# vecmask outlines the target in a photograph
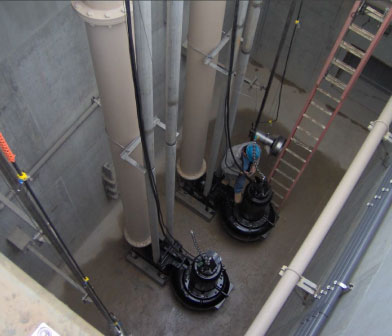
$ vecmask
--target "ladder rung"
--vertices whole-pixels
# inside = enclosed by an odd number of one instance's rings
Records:
[[[319,105],[313,101],[311,103],[312,107],[313,106],[320,110],[329,116],[333,115],[332,114],[332,112],[331,112]]]
[[[272,181],[282,188],[288,191],[289,189],[288,187],[279,182],[275,179],[272,177],[271,180]]]
[[[351,24],[349,27],[350,30],[354,32],[368,40],[371,41],[373,40],[375,36],[373,34],[366,30],[355,24]]]
[[[297,129],[301,131],[307,135],[308,136],[312,138],[316,141],[320,140],[318,139],[320,138],[315,137],[310,131],[306,130],[302,127],[301,126],[297,126]]]
[[[351,75],[354,74],[355,70],[354,68],[343,62],[342,61],[335,58],[332,60],[332,64],[333,64],[341,69],[345,71]]]
[[[291,140],[297,145],[303,148],[309,152],[312,152],[312,149],[308,146],[296,138],[294,136]]]
[[[307,161],[301,157],[291,150],[287,148],[286,147],[286,152],[287,152],[296,158],[304,163]]]
[[[281,207],[279,206],[281,205],[279,205],[274,201],[272,199],[271,203],[277,208]]]
[[[333,96],[329,93],[323,89],[322,89],[318,87],[317,90],[321,93],[333,100],[338,103],[340,102],[340,99],[337,98]]]
[[[345,90],[346,86],[346,84],[334,77],[329,74],[325,77],[325,80],[329,82],[339,88],[343,90]]]
[[[343,41],[340,43],[340,47],[344,49],[354,55],[358,57],[359,58],[364,58],[362,57],[366,54],[364,52],[345,41]]]
[[[282,162],[292,169],[299,173],[300,171],[301,170],[291,164],[285,160],[284,159],[280,159],[281,164]],[[292,140],[294,139],[293,137]]]
[[[305,113],[302,115],[316,125],[323,129],[325,129],[325,125],[322,124],[307,114]]]
[[[281,199],[284,199],[284,196],[281,195],[275,191],[274,190],[274,195]]]
[[[294,182],[294,179],[293,178],[289,176],[285,173],[279,169],[277,168],[274,170],[291,181]]]
[[[384,15],[383,14],[379,12],[375,9],[369,6],[366,6],[365,10],[365,14],[374,19],[382,23],[384,19]]]

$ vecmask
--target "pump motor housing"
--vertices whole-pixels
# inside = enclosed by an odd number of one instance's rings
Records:
[[[230,236],[242,241],[256,241],[266,238],[270,230],[274,227],[278,217],[276,212],[271,202],[273,194],[270,186],[266,180],[256,179],[255,181],[248,184],[245,190],[242,203],[237,206],[234,202],[234,189],[230,186],[221,184],[219,187],[219,198],[218,202],[223,218],[224,227]]]

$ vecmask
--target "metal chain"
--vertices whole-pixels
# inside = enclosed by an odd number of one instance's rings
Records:
[[[194,246],[200,256],[202,254],[201,250],[196,239],[196,238],[195,234],[193,230],[190,230],[190,232],[193,242]]]

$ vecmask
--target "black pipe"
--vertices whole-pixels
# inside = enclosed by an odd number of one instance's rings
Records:
[[[82,271],[57,231],[50,218],[42,205],[31,187],[28,181],[21,181],[15,176],[14,169],[19,176],[23,173],[15,162],[10,165],[1,153],[0,156],[0,169],[12,189],[16,190],[16,195],[33,218],[37,223],[43,233],[54,247],[75,277],[84,289],[95,305],[108,322],[110,327],[115,333],[115,335],[125,335],[117,319],[106,307],[97,295],[88,278]]]
[[[273,64],[265,91],[261,105],[254,126],[254,130],[256,130],[259,124],[261,116],[265,106],[272,84],[272,83],[280,57],[281,52],[283,48],[289,28],[290,23],[292,20],[297,1],[298,0],[292,0],[283,30],[281,38],[279,44],[276,56]]]

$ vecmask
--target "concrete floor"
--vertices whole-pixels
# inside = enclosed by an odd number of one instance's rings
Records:
[[[281,211],[279,222],[265,241],[245,244],[234,240],[224,232],[218,215],[209,224],[178,202],[175,207],[175,235],[187,249],[195,252],[189,231],[195,230],[201,249],[214,249],[221,255],[235,289],[219,311],[200,313],[190,311],[180,305],[176,300],[169,285],[162,288],[147,277],[126,261],[125,257],[128,249],[121,232],[121,206],[119,202],[114,207],[112,211],[92,234],[75,256],[91,279],[95,288],[105,303],[120,319],[128,331],[135,335],[243,335],[278,280],[280,267],[289,262],[309,230],[343,174],[343,170],[322,154],[317,152],[310,165],[292,195],[290,200]],[[59,286],[59,280],[52,282],[51,286],[68,305],[84,318],[107,335],[106,322],[92,305],[82,303],[78,292],[66,285]],[[237,130],[249,125],[254,116],[249,110],[243,110],[238,119]],[[262,169],[267,171],[274,160],[263,160]],[[236,143],[246,139],[237,131],[233,137]],[[158,183],[162,182],[162,177],[158,175]]]
[[[269,295],[279,277],[278,273],[282,265],[287,265],[302,242],[343,175],[345,169],[366,136],[367,131],[345,118],[338,116],[335,120],[333,126],[323,145],[313,158],[290,197],[281,210],[279,220],[269,236],[265,241],[253,243],[242,243],[234,240],[226,234],[222,226],[221,220],[218,215],[210,222],[205,221],[189,209],[177,202],[175,206],[175,237],[189,250],[195,252],[190,234],[191,229],[195,231],[201,249],[214,249],[221,255],[235,289],[219,311],[200,313],[190,311],[180,305],[175,298],[169,284],[162,288],[126,261],[125,257],[129,248],[123,239],[121,227],[121,203],[115,203],[113,209],[92,234],[76,255],[76,259],[81,263],[103,301],[116,315],[132,335],[243,335]],[[264,130],[276,134],[288,134],[308,94],[289,83],[285,83],[283,92],[280,123],[274,123],[270,129],[268,125]],[[54,279],[48,287],[80,315],[107,335],[106,322],[92,305],[82,303],[78,292],[66,285],[59,279]],[[233,135],[233,143],[246,142],[249,128],[256,115],[254,107],[260,105],[260,93],[258,99],[245,89],[241,99],[241,109],[238,114],[236,126]],[[274,80],[271,102],[267,103],[267,115],[273,116],[275,111],[278,83]],[[158,185],[164,205],[164,196],[162,191],[164,187],[162,158],[157,157]],[[250,66],[249,77],[260,76],[260,83],[265,82],[267,71]],[[261,162],[261,170],[268,173],[275,159],[264,157]],[[338,150],[342,142],[348,145],[346,151]],[[209,138],[212,136],[213,122],[210,123]],[[208,158],[208,144],[205,157]]]

